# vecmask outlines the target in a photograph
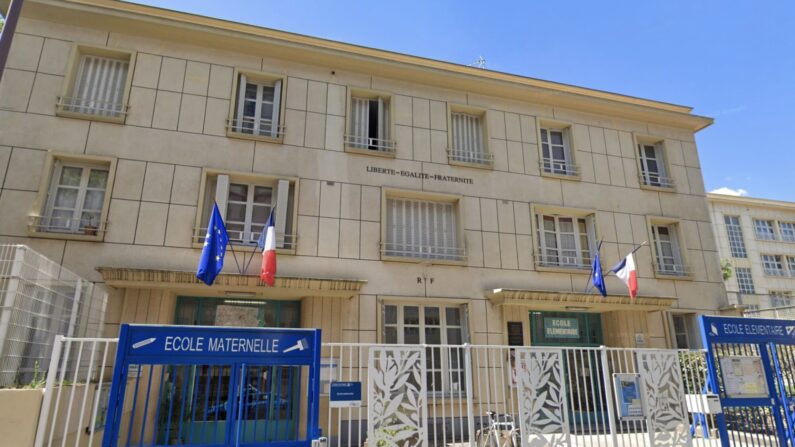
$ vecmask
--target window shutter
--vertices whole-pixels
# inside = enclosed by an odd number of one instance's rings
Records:
[[[350,141],[351,146],[359,148],[367,148],[369,144],[369,109],[370,101],[367,99],[351,97],[351,118]]]
[[[678,240],[679,236],[676,225],[669,225],[668,228],[669,232],[669,236],[671,243],[672,251],[674,258],[674,262],[679,265],[683,264],[680,248]]]
[[[85,55],[81,58],[71,103],[73,111],[109,116],[117,116],[123,111],[123,96],[129,63],[128,61],[89,55]]]
[[[235,124],[237,132],[242,132],[244,127],[244,113],[245,95],[247,83],[247,79],[244,74],[240,74],[239,77],[238,91],[236,120]]]
[[[215,202],[218,206],[219,212],[224,220],[226,216],[227,203],[229,191],[230,183],[228,175],[218,175],[216,179]]]
[[[280,107],[281,91],[282,81],[278,80],[274,82],[274,91],[273,108],[272,117],[271,134],[270,136],[275,138],[279,136],[280,118]]]
[[[592,260],[595,255],[597,251],[598,244],[597,240],[596,227],[596,222],[595,215],[587,215],[586,218],[586,227],[589,247],[588,247]]]
[[[660,179],[659,179],[661,183],[664,182],[663,178],[667,177],[666,167],[665,169],[664,153],[662,143],[656,143],[654,147],[655,158],[657,162],[657,168],[659,175]]]
[[[382,99],[384,98],[379,98],[379,134],[378,138],[382,140],[390,140],[389,127],[390,129],[389,118],[389,102]],[[378,143],[381,145],[385,144],[383,141]]]
[[[277,184],[276,197],[276,211],[275,220],[276,242],[277,248],[283,248],[285,244],[286,225],[289,209],[288,205],[290,184],[289,180],[284,179],[280,179]]]
[[[566,171],[570,173],[573,168],[572,163],[572,150],[570,140],[569,129],[567,128],[561,130],[562,139],[564,148],[564,154],[566,167]]]

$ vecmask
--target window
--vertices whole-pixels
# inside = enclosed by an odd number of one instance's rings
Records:
[[[576,166],[574,165],[568,128],[562,129],[557,129],[545,127],[541,127],[540,131],[542,155],[542,161],[541,163],[543,171],[547,173],[573,176],[578,174]]]
[[[641,171],[641,180],[643,185],[664,188],[673,188],[674,185],[672,179],[668,176],[662,143],[639,143],[638,146]]]
[[[96,50],[98,54],[88,54],[83,48],[78,48],[76,64],[76,68],[71,79],[71,85],[67,85],[65,94],[60,97],[57,106],[58,111],[118,119],[123,118],[126,113],[126,101],[128,81],[128,75],[132,57],[129,53],[118,53],[110,51]]]
[[[382,248],[383,254],[387,256],[436,260],[447,260],[458,261],[464,259],[464,251],[459,236],[457,217],[457,202],[420,200],[395,197],[388,197],[386,201],[386,213],[385,242]]]
[[[444,347],[426,347],[426,383],[428,392],[461,395],[465,390],[463,356],[463,349],[458,347],[467,341],[463,306],[408,305],[384,304],[383,309],[383,339],[385,343],[400,344],[455,345]]]
[[[782,240],[789,242],[795,242],[795,223],[791,222],[779,222],[779,228]]]
[[[787,256],[787,266],[789,270],[790,275],[794,277],[795,277],[795,257],[791,256]]]
[[[85,164],[56,160],[54,164],[47,196],[42,214],[34,224],[36,231],[47,232],[81,234],[91,236],[95,236],[104,232],[103,211],[105,207],[106,190],[109,176],[109,165],[103,164]]]
[[[676,314],[672,315],[674,331],[674,335],[677,349],[690,349],[688,330],[688,315]]]
[[[773,221],[771,220],[760,220],[754,219],[754,226],[757,239],[764,240],[776,240],[776,238]]]
[[[686,267],[684,266],[677,231],[677,226],[673,224],[671,225],[652,225],[652,232],[655,251],[656,267],[657,272],[661,274],[683,276],[688,274]]]
[[[593,215],[585,217],[577,217],[537,214],[537,221],[538,243],[539,249],[537,259],[540,266],[549,267],[557,267],[587,269],[591,268],[591,255],[595,239],[594,220]]]
[[[390,153],[394,153],[395,147],[394,142],[391,138],[390,111],[390,97],[382,96],[369,97],[364,95],[360,96],[354,93],[351,97],[349,123],[349,128],[345,143],[349,148]]]
[[[455,111],[451,113],[451,147],[449,151],[450,160],[458,162],[480,165],[491,165],[493,158],[487,149],[483,121],[486,114],[474,114]]]
[[[791,292],[787,291],[769,291],[770,301],[770,306],[775,308],[778,307],[787,307],[792,305],[792,296]]]
[[[726,227],[727,234],[732,257],[739,258],[747,258],[746,248],[744,242],[742,228],[740,224],[740,220],[738,216],[724,216],[724,220]]]
[[[782,260],[782,256],[778,255],[771,255],[763,254],[762,256],[763,268],[766,275],[775,276],[785,276],[786,274]]]
[[[197,228],[193,239],[198,243],[203,240],[214,200],[218,205],[219,210],[224,219],[230,242],[239,245],[256,245],[271,212],[276,207],[274,219],[276,234],[276,248],[294,249],[295,235],[291,233],[293,225],[294,183],[287,179],[251,181],[244,177],[238,178],[222,174],[207,177],[201,229]]]
[[[752,275],[750,268],[738,267],[735,269],[736,279],[737,277],[738,289],[740,294],[748,294],[752,295],[756,293]]]
[[[280,118],[281,113],[282,79],[262,80],[256,77],[241,73],[238,78],[237,95],[237,100],[235,104],[234,118],[230,123],[229,130],[233,133],[263,137],[278,138],[283,135]]]

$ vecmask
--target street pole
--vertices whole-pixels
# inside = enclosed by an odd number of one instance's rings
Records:
[[[0,34],[0,80],[1,82],[5,68],[13,37],[19,17],[20,16],[24,0],[11,0],[5,20],[4,28]]]

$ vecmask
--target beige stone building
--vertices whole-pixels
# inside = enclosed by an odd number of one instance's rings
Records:
[[[688,107],[502,73],[128,3],[105,0],[27,0],[0,89],[0,240],[29,245],[80,274],[105,285],[109,294],[107,336],[115,335],[120,322],[321,327],[325,341],[375,342],[667,347],[697,343],[694,315],[719,312],[726,302],[694,135],[713,121],[693,114]],[[202,240],[213,200],[218,203],[233,243],[222,275],[211,288],[194,280]],[[592,258],[599,240],[605,271],[642,241],[650,242],[637,253],[640,296],[632,301],[616,277],[607,277],[608,298],[585,292]],[[253,245],[274,206],[278,236],[278,273],[275,287],[266,287],[257,279],[260,257]],[[576,329],[573,336],[556,336],[551,326],[562,322]]]
[[[708,197],[720,258],[731,263],[732,275],[725,283],[730,304],[740,305],[751,311],[792,306],[795,292],[795,203],[765,199],[729,196],[709,193]]]

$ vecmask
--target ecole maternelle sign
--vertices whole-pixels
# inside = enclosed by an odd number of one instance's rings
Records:
[[[434,174],[426,173],[417,171],[403,170],[399,170],[368,165],[366,168],[366,172],[390,176],[416,178],[416,179],[465,184],[472,184],[474,183],[472,178]]]

